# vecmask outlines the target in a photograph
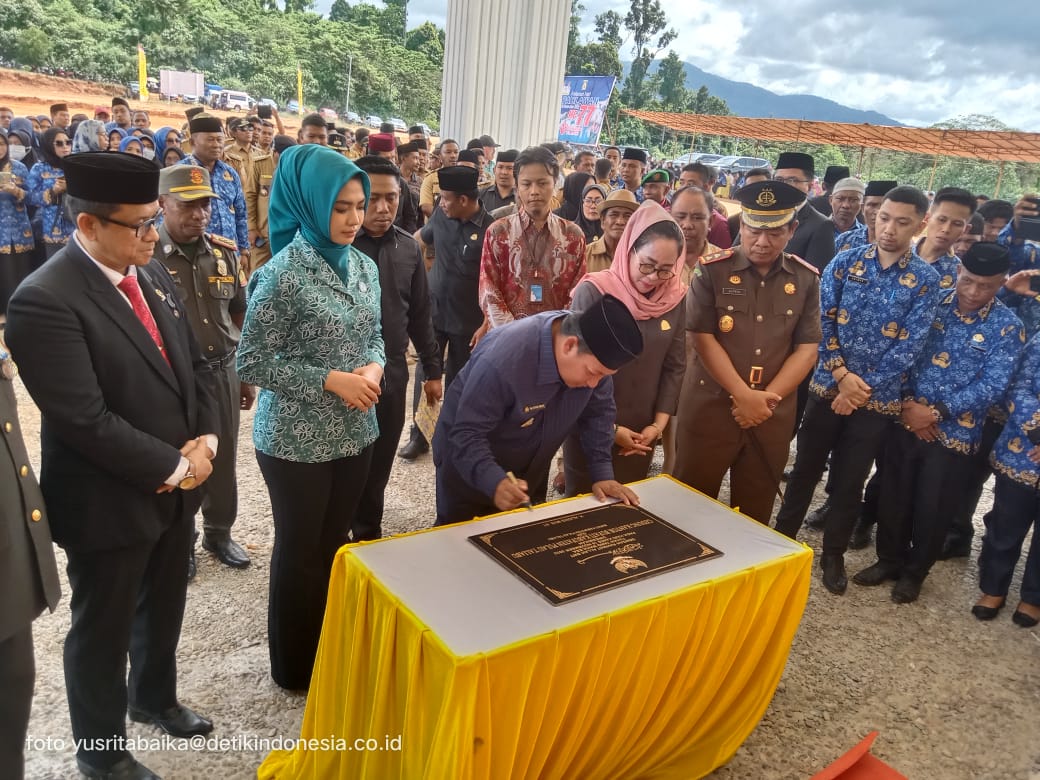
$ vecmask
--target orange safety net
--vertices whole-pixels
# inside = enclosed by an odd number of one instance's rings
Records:
[[[782,119],[758,118],[657,112],[623,109],[624,113],[647,122],[679,133],[716,135],[760,140],[867,147],[922,154],[985,160],[1040,163],[1040,133],[934,129]]]

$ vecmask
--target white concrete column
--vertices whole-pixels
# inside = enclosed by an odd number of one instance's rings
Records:
[[[449,0],[443,72],[440,136],[455,138],[463,148],[469,139],[488,132],[505,148],[522,148],[556,139],[565,62],[571,0]]]

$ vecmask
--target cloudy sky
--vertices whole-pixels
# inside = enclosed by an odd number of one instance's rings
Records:
[[[844,4],[826,0],[788,0],[782,3],[765,3],[760,0],[664,0],[662,4],[679,36],[672,46],[682,59],[726,78],[749,82],[781,94],[811,93],[860,109],[874,109],[911,125],[926,125],[970,112],[993,115],[1016,129],[1040,132],[1040,72],[1035,54],[1040,43],[1040,2],[1025,0],[987,4],[972,0],[874,0],[870,3]],[[409,28],[429,19],[443,28],[448,0],[410,0]],[[624,17],[630,4],[624,0],[582,0],[586,7],[584,31],[592,36],[594,15],[612,8]],[[631,43],[626,43],[621,57],[631,59]]]

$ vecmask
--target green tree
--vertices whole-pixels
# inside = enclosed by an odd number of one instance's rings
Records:
[[[611,9],[595,17],[595,30],[601,43],[608,45],[619,51],[623,43],[623,40],[620,33],[623,21],[619,14]]]
[[[659,0],[632,0],[630,9],[624,19],[625,26],[632,36],[634,58],[631,64],[623,92],[623,98],[626,104],[633,108],[643,108],[656,90],[656,85],[648,76],[648,68],[659,52],[668,46],[677,36],[677,32],[672,28],[667,28],[668,20]],[[645,83],[651,81],[650,87]]]
[[[408,32],[405,41],[405,49],[422,53],[432,62],[440,66],[443,60],[445,39],[444,32],[431,23],[427,21],[418,27]]]
[[[681,112],[690,108],[693,102],[693,96],[686,87],[686,74],[684,64],[674,51],[669,51],[668,55],[660,64],[657,71],[660,77],[659,93],[662,108],[667,111]]]
[[[51,41],[41,29],[27,29],[21,31],[15,42],[14,54],[20,62],[31,67],[38,67],[47,63],[52,51]]]

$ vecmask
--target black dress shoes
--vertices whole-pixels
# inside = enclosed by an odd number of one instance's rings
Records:
[[[213,725],[211,721],[199,715],[186,706],[180,704],[157,714],[150,713],[131,707],[127,708],[130,720],[138,723],[151,724],[158,726],[161,730],[174,737],[185,738],[207,734],[212,731]]]
[[[878,561],[869,567],[859,572],[853,576],[853,582],[859,585],[866,586],[876,586],[882,584],[887,581],[899,579],[899,569]]]
[[[873,540],[873,530],[871,524],[865,522],[861,519],[856,522],[848,547],[851,550],[859,550],[868,548]]]
[[[161,780],[160,776],[152,772],[146,767],[138,762],[133,757],[128,756],[107,769],[95,768],[77,756],[77,766],[80,772],[84,777],[96,780]]]
[[[938,560],[948,560],[958,558],[970,557],[972,548],[971,545],[971,539],[965,542],[959,541],[952,541],[947,539],[938,557]]]
[[[1012,618],[1013,622],[1017,625],[1024,628],[1030,628],[1040,624],[1040,618],[1033,617],[1018,609],[1013,612]]]
[[[236,542],[229,537],[220,539],[212,539],[205,536],[202,543],[203,549],[214,554],[222,563],[232,568],[243,569],[250,565],[251,560],[243,548]]]
[[[825,588],[833,594],[840,595],[845,593],[848,585],[843,555],[823,554],[820,560],[820,566],[822,570],[822,581]]]
[[[971,608],[971,612],[979,621],[990,621],[996,618],[1005,605],[1005,601],[1003,599],[1000,604],[995,606],[989,606],[978,603]]]
[[[910,576],[902,575],[893,587],[891,593],[891,599],[894,603],[901,604],[912,603],[918,599],[922,586],[922,581]]]
[[[429,444],[420,436],[412,437],[397,453],[398,457],[407,461],[412,461],[429,451]]]
[[[807,528],[814,530],[823,530],[826,524],[826,520],[830,509],[829,498],[825,503],[809,514],[804,523]]]

